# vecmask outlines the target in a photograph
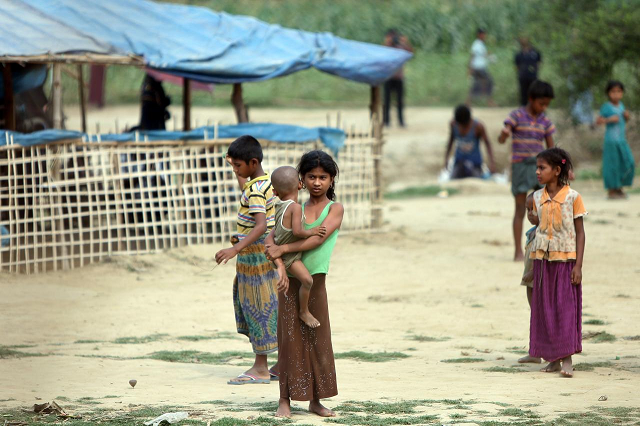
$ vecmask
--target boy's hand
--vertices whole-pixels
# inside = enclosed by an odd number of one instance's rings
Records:
[[[506,126],[504,126],[501,130],[500,137],[505,139],[512,135],[510,134],[512,133],[510,127]]]
[[[490,161],[489,166],[488,165],[490,173],[493,174],[497,173],[497,169],[494,161]]]
[[[618,115],[614,115],[612,116],[607,118],[606,121],[608,123],[618,123],[620,121],[620,117]]]
[[[238,254],[238,253],[235,247],[229,247],[231,248],[223,249],[221,250],[216,253],[215,258],[216,263],[218,264],[222,263],[225,264],[234,257]]]
[[[582,281],[582,274],[581,267],[577,267],[575,265],[571,273],[571,283],[574,285],[580,285]]]
[[[277,284],[277,288],[278,292],[283,292],[285,295],[288,291],[289,287],[289,280],[284,265],[282,265],[278,267],[278,271],[279,278]]]
[[[598,118],[596,120],[596,125],[602,125],[606,123],[606,119],[604,117],[600,116],[598,116]]]
[[[320,237],[324,237],[326,233],[326,227],[321,225],[320,226],[313,228],[313,235],[319,236]]]
[[[529,271],[525,274],[523,276],[522,281],[529,283],[533,281],[534,275],[533,270]]]
[[[630,115],[629,111],[625,110],[623,114],[624,119],[628,121],[630,116]]]

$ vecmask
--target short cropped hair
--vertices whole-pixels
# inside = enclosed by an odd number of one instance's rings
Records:
[[[460,124],[465,125],[470,122],[471,118],[471,112],[469,108],[465,105],[459,105],[455,108],[454,112],[454,116],[455,122],[459,123]]]
[[[552,85],[546,82],[540,80],[536,80],[530,84],[528,91],[528,97],[533,100],[541,98],[549,98],[554,99],[554,91]]]
[[[260,164],[263,159],[263,152],[260,144],[253,136],[247,135],[243,135],[233,141],[229,147],[227,154],[230,157],[234,159],[241,160],[248,164],[252,159],[256,158]]]
[[[605,90],[605,94],[609,95],[608,94],[613,88],[618,87],[624,92],[625,90],[623,83],[617,80],[611,80],[609,81],[608,82]]]
[[[290,194],[298,190],[299,176],[297,169],[290,166],[281,166],[272,172],[271,176],[271,180],[274,190],[280,195]]]

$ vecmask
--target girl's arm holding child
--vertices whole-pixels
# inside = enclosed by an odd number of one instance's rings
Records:
[[[573,269],[571,275],[571,281],[573,285],[578,285],[582,283],[582,269],[583,259],[585,244],[585,235],[583,222],[583,218],[579,217],[574,220],[576,235],[576,261]]]
[[[328,215],[321,224],[325,229],[325,234],[322,236],[314,236],[291,243],[279,246],[272,243],[265,242],[266,252],[267,258],[271,260],[278,258],[287,253],[306,251],[313,249],[321,245],[335,230],[339,229],[342,223],[344,212],[344,207],[339,203],[334,203],[330,208]]]
[[[322,225],[309,229],[305,229],[302,223],[302,206],[297,203],[292,203],[287,210],[288,210],[286,214],[291,214],[292,231],[294,236],[301,239],[306,239],[310,237],[315,236],[323,237],[326,233],[326,227]]]

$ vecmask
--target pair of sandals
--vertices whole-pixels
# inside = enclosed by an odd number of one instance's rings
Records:
[[[235,385],[258,384],[269,384],[273,381],[279,381],[279,375],[275,373],[272,369],[269,369],[270,379],[265,379],[259,378],[251,374],[243,373],[239,375],[235,378],[228,381],[227,383],[230,385]]]

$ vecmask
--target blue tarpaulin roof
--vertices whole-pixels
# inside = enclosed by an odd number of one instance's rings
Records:
[[[8,131],[0,131],[0,146],[6,145],[8,136],[13,138],[13,143],[24,146],[34,146],[67,139],[78,139],[83,138],[89,142],[105,141],[128,142],[138,140],[142,141],[179,140],[202,140],[206,135],[209,139],[214,136],[216,129],[211,126],[194,129],[186,132],[174,131],[145,131],[116,134],[87,135],[77,131],[52,129],[26,134]],[[245,123],[236,125],[222,125],[217,127],[217,136],[222,139],[233,138],[248,134],[260,139],[283,143],[296,143],[321,140],[326,147],[336,153],[341,149],[345,141],[345,133],[341,130],[336,128],[322,127],[308,128],[299,126],[268,123]]]
[[[314,33],[268,24],[251,17],[231,15],[201,7],[154,2],[146,0],[1,0],[0,5],[0,56],[14,55],[29,56],[51,53],[88,52],[119,55],[135,55],[143,57],[147,66],[204,82],[219,83],[237,83],[266,80],[313,67],[317,69],[343,78],[373,85],[379,84],[392,76],[412,55],[403,50],[343,39],[328,33]]]

